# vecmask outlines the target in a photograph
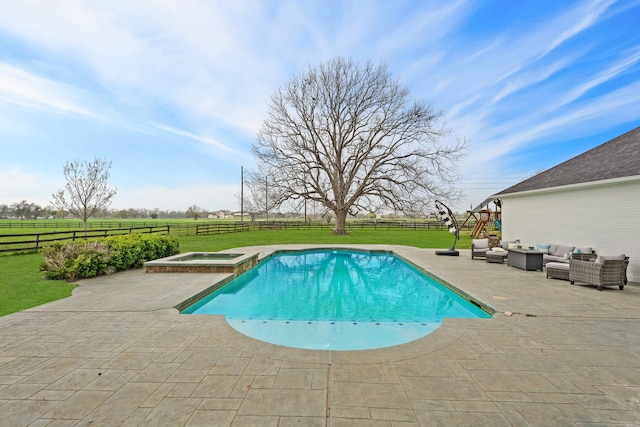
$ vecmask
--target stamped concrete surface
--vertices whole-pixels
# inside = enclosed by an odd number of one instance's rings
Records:
[[[640,284],[631,284],[622,291],[612,287],[601,292],[590,286],[571,286],[567,281],[545,278],[544,272],[526,272],[508,266],[471,259],[468,251],[461,251],[461,257],[437,257],[433,250],[383,245],[372,247],[392,250],[497,310],[492,319],[446,319],[440,328],[424,338],[396,347],[363,351],[314,351],[282,347],[248,338],[229,327],[222,316],[181,315],[173,307],[227,277],[222,274],[146,274],[141,269],[83,281],[69,298],[0,318],[0,425],[13,426],[410,426],[559,426],[640,425]],[[267,253],[278,247],[252,248]]]

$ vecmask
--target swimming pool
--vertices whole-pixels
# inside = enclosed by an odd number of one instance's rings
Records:
[[[233,328],[253,338],[285,346],[312,349],[349,350],[387,347],[411,341],[426,335],[438,328],[444,318],[490,318],[490,314],[423,273],[392,253],[329,249],[279,252],[182,311],[185,314],[222,314]]]

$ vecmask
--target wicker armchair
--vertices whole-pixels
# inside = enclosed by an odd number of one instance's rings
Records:
[[[600,292],[604,286],[618,286],[622,291],[626,283],[626,270],[628,262],[628,258],[623,255],[612,257],[600,257],[594,261],[592,260],[571,259],[569,269],[569,280],[572,285],[577,281],[597,286]]]
[[[519,240],[509,241],[504,240],[500,240],[496,242],[492,242],[490,238],[484,238],[482,239],[472,239],[471,254],[472,259],[479,258],[486,258],[487,252],[491,251],[492,247],[495,246],[500,247],[506,250],[511,243],[519,243]],[[502,256],[501,262],[508,258],[506,251]]]
[[[486,258],[486,252],[491,249],[488,237],[483,239],[473,239],[471,249],[471,259],[478,258]]]

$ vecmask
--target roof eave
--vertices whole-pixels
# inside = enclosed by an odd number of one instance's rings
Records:
[[[559,186],[512,192],[502,192],[492,195],[491,198],[505,198],[530,195],[536,194],[558,192],[570,190],[604,186],[636,181],[640,181],[640,175],[633,175],[635,176],[630,176],[601,180],[577,183]]]

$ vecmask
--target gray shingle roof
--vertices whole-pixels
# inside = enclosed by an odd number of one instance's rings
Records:
[[[583,153],[500,192],[495,195],[513,193],[602,180],[634,176],[640,176],[640,126],[626,133]]]

